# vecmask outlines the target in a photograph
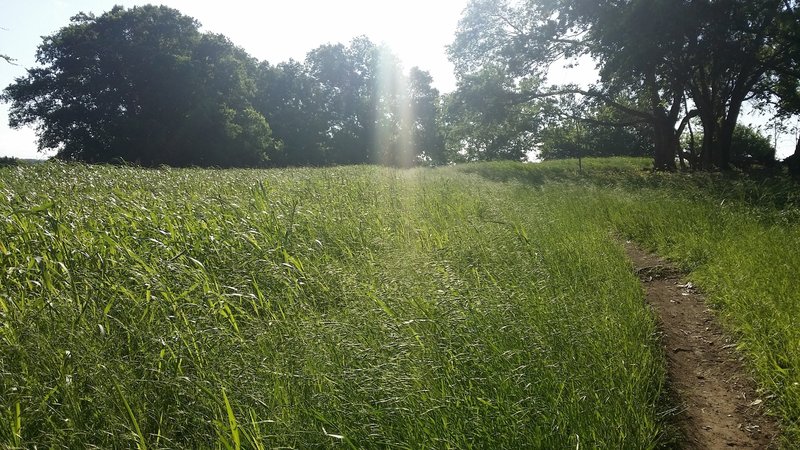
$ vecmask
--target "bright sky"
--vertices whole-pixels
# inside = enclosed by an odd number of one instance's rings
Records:
[[[456,88],[453,68],[446,56],[445,46],[452,42],[457,23],[469,0],[224,0],[220,1],[180,0],[162,0],[161,2],[199,20],[204,30],[224,34],[255,57],[275,64],[293,58],[301,61],[308,51],[326,43],[349,42],[354,36],[365,35],[378,44],[387,44],[403,62],[406,69],[417,66],[432,73],[435,87],[445,93]],[[17,59],[17,67],[0,60],[0,90],[35,64],[35,52],[43,36],[50,35],[69,23],[69,18],[80,11],[101,14],[117,4],[127,7],[159,1],[125,0],[0,0],[0,53]],[[35,134],[31,127],[13,131],[7,124],[8,105],[0,103],[0,156],[14,156],[22,158],[39,158],[46,156],[36,151]],[[597,75],[590,67],[580,66],[570,70],[556,67],[550,75],[551,80],[561,83],[592,81]],[[795,141],[793,136],[787,135],[779,140],[778,155],[784,157],[792,153]],[[765,126],[765,118],[743,118],[742,122]]]
[[[119,4],[128,7],[141,4],[160,3],[177,9],[201,22],[203,30],[224,34],[255,57],[274,64],[293,58],[301,61],[308,51],[326,43],[348,42],[356,36],[366,35],[377,44],[387,44],[402,61],[406,69],[417,66],[432,73],[436,87],[445,93],[455,88],[453,69],[446,56],[445,46],[452,42],[458,20],[468,0],[263,0],[259,1],[237,0],[209,1],[185,0],[23,0],[0,0],[0,53],[17,59],[18,66],[11,66],[0,60],[0,89],[10,84],[28,68],[34,65],[36,48],[41,42],[41,36],[49,35],[68,24],[70,17],[81,11],[100,14]],[[42,154],[36,151],[34,130],[30,129],[12,130],[7,125],[8,104],[0,104],[0,156],[15,156],[23,158],[42,158]]]

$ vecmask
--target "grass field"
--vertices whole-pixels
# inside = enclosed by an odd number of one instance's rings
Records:
[[[799,287],[791,282],[800,267],[797,186],[711,176],[654,175],[641,171],[644,160],[594,161],[579,175],[571,162],[538,165],[494,164],[402,171],[372,167],[255,171],[155,170],[51,164],[0,169],[0,447],[272,448],[277,447],[508,448],[655,448],[673,439],[664,417],[673,406],[664,397],[664,368],[653,319],[615,233],[626,235],[678,261],[710,296],[741,343],[786,428],[786,443],[797,442],[800,408]]]

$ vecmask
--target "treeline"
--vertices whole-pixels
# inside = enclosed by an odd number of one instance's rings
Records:
[[[407,76],[389,50],[360,37],[347,44],[324,45],[309,52],[304,62],[290,61],[275,65],[257,61],[222,35],[199,32],[199,22],[171,8],[150,5],[128,9],[118,6],[103,15],[77,14],[69,25],[45,39],[36,53],[39,65],[5,89],[3,99],[11,102],[10,126],[35,125],[40,149],[57,149],[57,158],[90,162],[125,162],[151,166],[162,164],[178,166],[267,166],[378,163],[405,166],[421,162],[444,163],[444,140],[436,124],[440,97],[428,73],[413,67]]]
[[[541,113],[555,107],[574,133],[604,125],[635,132],[652,142],[655,168],[673,170],[677,163],[697,169],[727,169],[731,164],[760,159],[735,143],[754,136],[752,131],[738,125],[740,113],[746,103],[776,112],[777,120],[800,113],[800,17],[797,0],[733,0],[717,1],[633,0],[613,1],[557,0],[541,1],[497,0],[473,0],[466,9],[450,51],[460,79],[457,95],[463,95],[465,110],[484,119],[482,128],[464,127],[463,139],[470,144],[478,140],[486,153],[496,149],[485,142],[508,142],[499,147],[510,150],[535,129],[552,129],[547,122],[554,116]],[[589,87],[544,82],[550,66],[579,58],[592,60],[599,71],[600,82]],[[794,158],[800,159],[800,142]],[[493,105],[489,113],[484,107],[486,103]],[[764,144],[761,138],[753,147]]]
[[[66,27],[44,39],[37,52],[38,65],[5,89],[1,99],[11,103],[9,120],[11,127],[36,126],[40,149],[56,149],[58,158],[91,162],[129,162],[143,165],[260,166],[363,164],[409,165],[504,159],[523,160],[534,155],[542,159],[608,155],[653,156],[656,169],[673,170],[677,165],[706,170],[774,161],[775,149],[755,130],[738,124],[745,103],[773,111],[777,121],[800,113],[800,14],[795,0],[743,0],[676,2],[672,0],[626,0],[622,2],[473,0],[465,11],[448,54],[456,67],[458,88],[443,96],[434,88],[430,74],[416,67],[406,72],[390,50],[361,37],[345,44],[327,44],[310,51],[303,61],[259,62],[221,35],[199,32],[199,22],[165,6],[117,7],[100,16],[77,14]],[[559,84],[546,79],[550,66],[581,57],[593,60],[601,80],[591,87]],[[800,172],[800,142],[794,164]]]

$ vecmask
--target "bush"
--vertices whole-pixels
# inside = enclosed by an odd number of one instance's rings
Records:
[[[17,166],[18,164],[18,159],[14,157],[6,156],[2,156],[4,157],[0,157],[0,167],[10,167]]]
[[[737,125],[734,131],[731,146],[731,163],[738,166],[753,164],[751,163],[766,165],[774,164],[776,151],[767,137],[763,136],[758,130],[749,126],[741,125]]]

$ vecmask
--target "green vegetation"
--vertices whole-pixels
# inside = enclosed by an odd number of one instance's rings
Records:
[[[250,448],[293,447],[506,448],[653,448],[669,443],[663,360],[639,283],[613,234],[619,232],[656,249],[689,268],[737,335],[787,428],[787,443],[799,440],[798,287],[790,282],[800,266],[797,185],[732,176],[655,174],[641,170],[647,159],[587,160],[581,175],[574,160],[534,165],[507,163],[465,165],[453,168],[398,170],[370,167],[257,171],[180,169],[147,170],[49,163],[0,170],[0,445],[12,447],[199,447]]]
[[[574,189],[575,183],[584,186],[584,194],[592,199],[581,220],[602,224],[674,261],[691,273],[691,280],[703,290],[722,318],[725,326],[739,340],[738,348],[746,354],[761,386],[772,400],[776,415],[782,420],[785,441],[790,449],[800,442],[800,328],[797,323],[800,312],[800,287],[795,282],[800,263],[800,184],[783,177],[730,174],[684,174],[652,173],[640,169],[648,165],[647,159],[613,159],[589,160],[589,167],[579,176],[576,162],[562,161],[533,165],[510,164],[465,166],[463,170],[475,172],[499,181],[519,181],[547,191],[561,185],[563,189]]]
[[[2,90],[0,101],[10,103],[9,126],[35,126],[40,150],[54,150],[58,159],[94,163],[125,163],[153,167],[274,167],[367,164],[405,167],[475,161],[524,160],[533,152],[541,159],[599,156],[652,156],[655,169],[676,170],[676,159],[695,170],[728,170],[748,163],[774,163],[775,152],[755,134],[736,127],[747,100],[779,122],[800,114],[800,0],[731,0],[723,2],[684,2],[677,6],[674,0],[632,0],[600,3],[577,0],[475,0],[467,3],[448,51],[458,83],[454,92],[440,94],[430,73],[415,67],[406,70],[390,49],[361,35],[346,43],[327,43],[309,51],[302,61],[260,62],[222,35],[202,31],[197,20],[166,6],[115,7],[100,15],[76,13],[64,27],[43,39],[36,52],[37,65]],[[598,81],[567,84],[549,69],[590,60],[599,72]],[[689,155],[681,148],[684,132],[702,128],[700,145],[690,147]],[[799,154],[787,162],[792,171],[800,174]]]
[[[554,189],[545,197],[522,185],[513,188],[453,171],[396,171],[375,168],[269,171],[144,170],[52,164],[3,172],[2,246],[3,262],[1,373],[2,441],[23,446],[177,447],[222,445],[309,447],[331,445],[419,447],[560,447],[582,445],[653,447],[661,439],[658,402],[663,375],[661,359],[654,345],[654,323],[643,306],[638,283],[605,226],[579,220],[579,187],[571,196]]]
[[[17,158],[4,156],[0,158],[0,167],[7,167],[14,166],[18,165],[19,162]]]
[[[407,74],[391,51],[360,36],[347,44],[326,44],[308,52],[304,62],[290,61],[274,65],[256,60],[224,36],[200,31],[199,21],[167,6],[144,5],[126,9],[120,5],[101,15],[77,13],[64,28],[44,38],[36,53],[39,66],[30,69],[0,93],[0,101],[10,102],[9,125],[14,128],[32,125],[37,131],[39,148],[55,150],[58,159],[94,163],[132,163],[144,166],[254,167],[347,164],[382,164],[396,166],[445,162],[444,139],[437,123],[439,95],[428,72],[413,67]]]
[[[800,3],[796,0],[733,0],[721,2],[676,2],[672,0],[634,0],[607,2],[589,2],[582,0],[473,0],[466,7],[449,50],[459,81],[455,97],[469,93],[476,98],[476,90],[484,99],[471,105],[480,112],[484,104],[501,103],[512,105],[500,114],[488,114],[492,130],[514,128],[524,104],[554,98],[570,107],[562,108],[562,114],[573,116],[556,125],[555,134],[578,121],[642,132],[652,142],[653,162],[658,170],[675,170],[681,136],[693,117],[701,121],[703,142],[694,159],[692,169],[729,169],[732,161],[732,139],[743,106],[748,99],[758,99],[761,106],[777,103],[777,116],[789,117],[800,112],[800,26]],[[560,79],[547,80],[552,65],[577,62],[582,58],[592,61],[599,72],[599,81],[590,85],[564,84]],[[554,118],[543,113],[522,130],[527,133]],[[594,117],[597,106],[616,112],[613,117]],[[473,127],[479,134],[485,127]],[[617,155],[632,155],[628,150]]]

